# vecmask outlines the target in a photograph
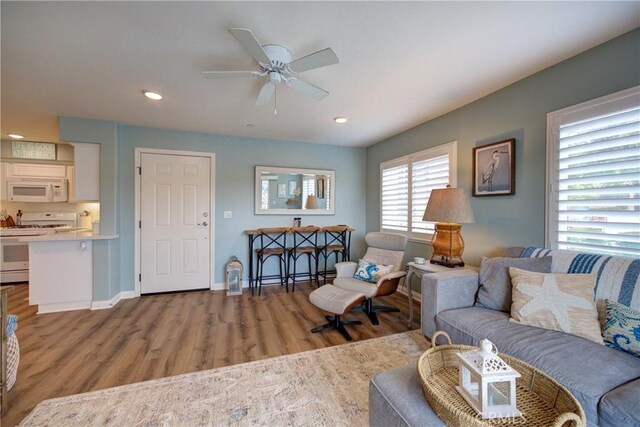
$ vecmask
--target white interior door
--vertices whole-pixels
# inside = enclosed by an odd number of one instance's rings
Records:
[[[210,235],[211,159],[207,157],[197,157],[177,155],[141,153],[140,202],[140,251],[141,293],[151,293],[210,288]]]

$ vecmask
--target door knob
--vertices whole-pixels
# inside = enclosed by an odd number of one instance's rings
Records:
[[[202,222],[204,223],[199,224],[201,223],[197,224],[198,226],[203,225],[201,226],[206,226],[209,224],[206,222]]]

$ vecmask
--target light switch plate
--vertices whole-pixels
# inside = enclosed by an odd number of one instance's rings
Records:
[[[224,218],[227,219],[232,218],[232,211],[224,211]]]

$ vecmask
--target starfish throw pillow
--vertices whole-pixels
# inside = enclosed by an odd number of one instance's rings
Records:
[[[594,291],[596,276],[591,274],[563,274],[537,273],[513,268],[509,268],[513,288],[512,293],[511,321],[526,325],[564,332],[585,338],[603,345],[603,343],[594,296]]]

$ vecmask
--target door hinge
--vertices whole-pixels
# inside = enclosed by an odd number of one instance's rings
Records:
[[[139,228],[141,228],[141,220],[139,220]]]
[[[138,167],[139,175],[141,175],[141,166]]]
[[[139,274],[139,282],[141,282],[141,274]]]

